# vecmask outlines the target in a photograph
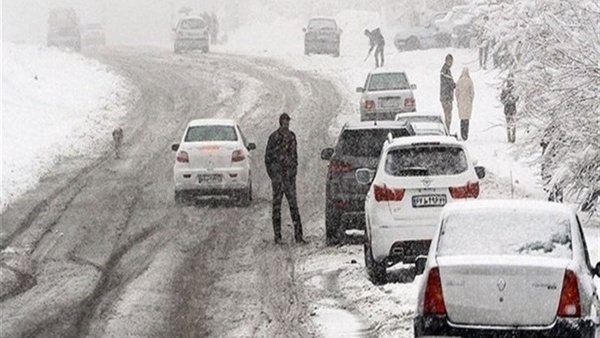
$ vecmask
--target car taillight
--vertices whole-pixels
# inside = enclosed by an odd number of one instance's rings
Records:
[[[337,160],[331,160],[329,164],[329,172],[332,173],[346,173],[350,172],[354,169],[353,168],[352,164],[343,161]]]
[[[574,272],[567,269],[565,272],[563,283],[557,315],[557,316],[562,317],[581,317],[581,309],[577,278]]]
[[[415,105],[416,103],[414,98],[412,97],[410,98],[406,98],[404,102],[405,107],[415,107]]]
[[[240,149],[233,151],[232,156],[232,162],[239,162],[244,160],[245,158],[245,156],[242,150]]]
[[[371,100],[366,100],[365,103],[365,109],[370,110],[375,108],[375,101]]]
[[[177,162],[185,163],[189,163],[189,156],[187,152],[185,151],[179,151],[176,158]]]
[[[438,267],[433,267],[429,272],[427,281],[426,286],[424,298],[424,307],[423,309],[424,315],[431,314],[440,315],[446,313],[445,303],[444,301],[441,281],[439,269]]]
[[[461,198],[477,198],[479,194],[479,182],[466,182],[468,183],[464,186],[456,187],[449,187],[449,191],[452,197],[452,198],[456,199]]]
[[[400,201],[404,198],[405,190],[400,188],[389,188],[385,185],[379,185],[375,184],[374,187],[374,194],[376,202],[387,201]]]

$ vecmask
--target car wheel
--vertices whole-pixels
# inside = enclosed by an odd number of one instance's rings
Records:
[[[415,50],[420,49],[420,43],[417,37],[412,37],[408,39],[406,43],[407,50]]]
[[[386,267],[384,263],[379,263],[374,260],[370,243],[367,238],[367,241],[364,245],[365,264],[367,271],[368,275],[373,284],[377,285],[381,285],[386,283],[387,275]]]
[[[328,246],[332,246],[340,244],[342,242],[343,236],[340,228],[341,224],[341,214],[332,210],[331,211],[331,207],[326,207],[326,217],[325,221],[326,239],[326,243]]]
[[[181,191],[175,191],[174,198],[176,204],[178,205],[182,205],[186,203],[186,201],[185,194]]]

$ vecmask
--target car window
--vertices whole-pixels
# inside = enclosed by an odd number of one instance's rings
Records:
[[[237,141],[238,139],[234,126],[210,125],[205,126],[193,126],[189,128],[186,134],[185,138],[185,142],[191,142],[214,141]]]
[[[327,29],[334,30],[338,27],[337,26],[334,20],[322,19],[311,19],[308,24],[308,28],[311,30],[316,30]]]
[[[368,91],[394,90],[408,89],[410,88],[409,83],[404,73],[383,73],[381,74],[372,74],[369,82]]]
[[[394,138],[398,137],[411,136],[408,130],[404,128],[391,128],[389,129],[373,129],[351,130],[345,130],[341,135],[339,143],[339,150],[342,155],[358,157],[372,157],[376,158],[380,156],[384,142],[387,138],[388,133],[391,133]]]
[[[181,30],[182,29],[202,29],[206,26],[203,20],[199,19],[186,19],[188,20],[183,20],[180,25]]]
[[[461,147],[447,146],[425,146],[392,149],[387,153],[385,165],[385,172],[390,175],[403,177],[408,176],[419,176],[456,175],[465,172],[468,168],[468,163],[465,152]]]
[[[246,148],[248,145],[248,144],[247,140],[240,127],[238,126],[236,126],[239,133],[241,137],[243,143]]]
[[[438,243],[437,256],[478,255],[544,256],[559,258],[572,258],[572,243],[569,219],[564,214],[557,212],[539,211],[512,209],[486,210],[484,216],[481,211],[473,210],[456,211],[444,218]]]

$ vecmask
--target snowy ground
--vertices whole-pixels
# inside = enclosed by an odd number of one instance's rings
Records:
[[[125,111],[121,104],[132,91],[123,79],[111,73],[102,65],[78,55],[39,47],[29,47],[3,43],[2,108],[2,210],[24,191],[33,187],[37,181],[57,160],[79,152],[102,152],[107,150],[111,131]],[[406,70],[412,83],[417,84],[416,97],[418,110],[440,111],[439,94],[439,73],[445,54],[452,53],[456,61],[452,69],[456,80],[464,66],[469,67],[475,86],[475,98],[470,138],[467,142],[472,156],[488,170],[488,177],[482,188],[483,198],[511,198],[511,176],[515,197],[539,198],[543,197],[534,158],[516,160],[512,151],[519,146],[519,136],[516,145],[507,144],[496,84],[500,81],[496,72],[478,69],[476,52],[468,50],[440,49],[399,53],[394,49],[389,31],[387,36],[386,65]],[[351,317],[332,328],[327,318],[340,318],[334,309],[344,309],[351,313],[359,313],[368,322],[364,324],[382,336],[409,336],[412,329],[409,324],[415,307],[418,278],[404,281],[401,266],[394,283],[375,288],[367,279],[364,270],[362,246],[350,245],[339,248],[327,248],[314,255],[301,258],[298,269],[300,278],[307,289],[316,294],[322,289],[329,288],[327,276],[336,276],[340,284],[334,287],[344,300],[323,298],[313,304],[315,322],[322,324],[324,333],[331,337],[357,323]],[[212,48],[216,53],[233,53],[275,58],[299,70],[311,72],[316,76],[331,78],[348,100],[347,110],[329,130],[332,141],[345,121],[358,120],[358,96],[353,89],[363,84],[366,74],[375,65],[372,57],[363,63],[368,47],[367,40],[362,34],[364,27],[377,21],[378,15],[373,13],[346,11],[336,17],[343,30],[341,56],[337,58],[321,55],[303,56],[302,27],[306,23],[280,20],[267,24],[257,24],[229,35],[229,44]],[[600,259],[600,228],[588,225],[586,232],[593,263]],[[456,114],[450,131],[459,131]]]

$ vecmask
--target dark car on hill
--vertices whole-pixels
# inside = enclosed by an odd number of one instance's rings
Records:
[[[337,25],[336,21],[331,18],[311,18],[308,23],[307,27],[302,29],[305,33],[304,42],[304,52],[307,56],[312,53],[319,54],[330,54],[337,58],[340,54],[340,38],[342,31]]]
[[[360,184],[355,177],[355,170],[361,168],[369,168],[374,170],[377,166],[384,142],[390,133],[394,138],[415,135],[410,124],[393,121],[372,121],[366,122],[347,123],[342,129],[334,147],[322,149],[321,158],[329,161],[326,185],[325,225],[327,245],[339,244],[345,237],[345,231],[349,229],[364,229],[365,219],[364,210],[365,198],[370,186]]]

